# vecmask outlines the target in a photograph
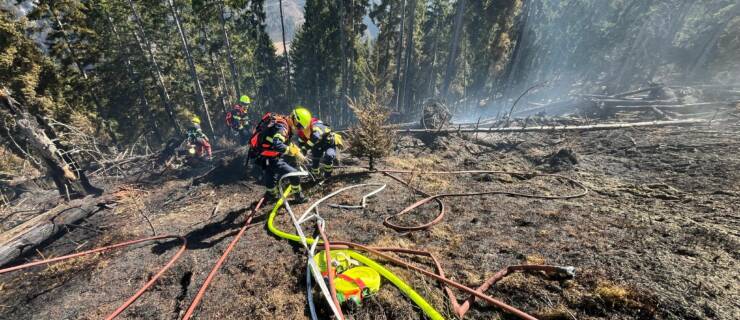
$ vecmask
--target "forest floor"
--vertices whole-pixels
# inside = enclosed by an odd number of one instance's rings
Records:
[[[423,170],[460,170],[479,169],[555,173],[578,180],[591,190],[586,196],[567,200],[548,200],[496,195],[444,199],[449,211],[442,222],[426,230],[402,234],[383,226],[383,219],[421,198],[405,186],[381,174],[339,174],[321,186],[308,186],[307,191],[312,200],[346,185],[372,182],[385,183],[389,186],[370,200],[366,210],[320,209],[329,224],[329,238],[372,245],[424,249],[435,253],[450,278],[474,288],[500,269],[513,264],[540,263],[577,267],[574,279],[551,279],[540,273],[510,274],[486,293],[542,319],[740,319],[740,126],[628,129],[574,133],[544,133],[413,136],[398,137],[395,153],[381,162],[378,167]],[[157,234],[185,235],[189,248],[173,268],[123,314],[124,319],[180,319],[211,268],[227,246],[264,190],[251,178],[242,181],[193,184],[193,178],[204,170],[184,168],[126,181],[95,181],[117,197],[116,207],[99,212],[24,259],[46,258],[153,234],[143,215],[147,216]],[[99,319],[107,315],[149,279],[177,251],[177,241],[149,244],[0,276],[0,319]],[[264,227],[270,204],[259,211],[254,223],[233,251],[209,289],[195,316],[200,319],[308,319],[305,282],[305,252],[301,246],[275,237]],[[556,178],[479,174],[449,176],[405,174],[400,176],[429,193],[501,190],[555,195],[576,193],[579,189]],[[424,319],[423,313],[386,280],[378,294],[367,299],[362,307],[346,310],[349,319]],[[456,318],[439,284],[412,271],[387,264],[388,268],[403,278],[447,318]],[[469,319],[511,319],[515,318],[477,300],[465,317]],[[430,221],[437,213],[437,205],[430,204],[398,218],[397,223],[409,225]],[[332,200],[340,203],[357,204],[361,191]],[[294,231],[283,209],[277,219],[280,229]],[[326,319],[330,311],[315,294],[320,313]],[[411,259],[415,264],[433,269],[424,259]],[[342,158],[349,164],[360,162]]]

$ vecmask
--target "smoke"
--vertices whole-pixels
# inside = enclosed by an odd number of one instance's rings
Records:
[[[461,121],[504,113],[522,93],[534,86],[541,86],[532,90],[518,103],[517,110],[535,109],[538,105],[570,100],[583,93],[612,94],[644,86],[651,82],[678,85],[719,82],[728,83],[740,81],[740,42],[738,36],[740,5],[732,1],[696,1],[682,0],[642,1],[543,0],[526,2],[517,31],[515,48],[510,59],[508,72],[498,83],[498,94],[487,101],[479,114],[456,117]]]

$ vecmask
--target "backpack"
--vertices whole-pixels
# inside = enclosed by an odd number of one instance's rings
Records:
[[[235,123],[232,122],[235,120],[235,115],[239,116],[241,118],[242,115],[246,114],[246,110],[242,107],[238,105],[235,105],[232,109],[232,110],[227,112],[225,120],[228,127],[235,127]]]
[[[285,122],[281,119],[279,120],[277,114],[270,112],[266,112],[261,118],[253,130],[249,140],[249,147],[250,145],[249,154],[249,158],[255,158],[259,155],[262,150],[261,139],[261,133],[274,126],[278,121]]]

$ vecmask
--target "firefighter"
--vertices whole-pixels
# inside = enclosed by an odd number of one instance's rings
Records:
[[[226,118],[225,120],[228,127],[233,131],[235,135],[239,137],[239,143],[242,145],[247,145],[250,135],[248,127],[248,114],[247,116],[248,109],[251,103],[251,98],[246,95],[242,95],[240,98],[238,103],[233,105],[232,109],[226,114]]]
[[[256,158],[256,162],[263,170],[263,182],[267,188],[266,197],[272,200],[280,198],[279,189],[277,185],[278,181],[283,175],[299,171],[290,164],[286,158],[291,157],[295,159],[300,163],[306,161],[298,146],[290,143],[292,135],[292,126],[290,117],[267,113],[256,127],[255,131],[250,140],[250,148]],[[290,177],[288,179],[291,189],[291,195],[295,195],[295,201],[301,203],[307,200],[302,191],[299,177]]]
[[[336,156],[336,147],[342,145],[341,136],[333,132],[330,127],[317,118],[312,117],[311,113],[306,107],[298,106],[291,112],[291,119],[302,149],[310,150],[312,159],[311,172],[315,177],[320,177],[329,178],[333,170],[333,163]]]
[[[191,119],[191,126],[187,130],[187,139],[188,143],[195,146],[196,150],[196,156],[200,158],[205,157],[208,161],[212,160],[212,149],[208,138],[202,130],[200,126],[201,121],[199,117],[195,116]]]

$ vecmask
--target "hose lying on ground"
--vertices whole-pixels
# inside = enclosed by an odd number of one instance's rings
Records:
[[[232,241],[227,247],[221,257],[217,261],[211,270],[204,282],[201,286],[193,301],[191,303],[182,319],[187,320],[191,318],[195,310],[203,298],[208,287],[216,275],[228,256],[245,232],[250,226],[255,213],[259,210],[266,198],[261,198],[258,202],[255,207],[248,215],[245,224],[239,231]]]
[[[417,231],[426,229],[441,222],[446,213],[446,208],[441,199],[447,197],[457,197],[491,195],[504,195],[548,200],[567,199],[582,197],[588,194],[589,189],[582,183],[574,179],[560,175],[525,172],[490,170],[439,171],[420,171],[406,170],[383,169],[375,171],[367,171],[383,173],[410,188],[414,191],[426,197],[405,208],[397,214],[389,216],[385,218],[383,224],[388,227],[398,231]],[[507,191],[490,191],[467,193],[449,193],[432,195],[412,186],[407,182],[394,175],[394,173],[409,173],[425,175],[428,174],[440,175],[459,174],[501,174],[527,176],[553,177],[559,179],[564,180],[582,190],[576,194],[551,196],[545,195],[529,194]],[[429,222],[415,226],[402,226],[389,221],[392,219],[409,212],[433,200],[439,204],[439,212],[436,217]],[[368,169],[360,167],[342,167],[347,168]]]
[[[444,319],[441,314],[437,311],[422,297],[407,284],[381,265],[359,253],[350,251],[350,257],[377,271],[382,276],[392,283],[407,296],[418,305],[429,318],[436,320]],[[280,207],[285,203],[285,199],[290,193],[291,189],[289,185],[283,193],[283,197],[279,199],[268,216],[267,225],[269,230],[278,237],[297,242],[313,243],[314,239],[308,239],[297,234],[291,234],[283,231],[275,227],[274,220]],[[317,282],[321,283],[323,280],[320,275],[317,278]],[[309,258],[309,262],[313,260]],[[305,212],[310,212],[310,209]]]
[[[502,302],[483,293],[486,289],[511,271],[528,270],[537,270],[549,272],[572,273],[573,267],[548,266],[544,265],[512,266],[505,269],[506,273],[499,272],[480,287],[477,291],[446,278],[436,258],[429,252],[397,248],[377,248],[369,247],[350,242],[334,241],[332,247],[357,249],[375,254],[397,265],[415,270],[444,284],[467,292],[472,295],[461,307],[451,290],[445,286],[448,297],[452,300],[453,308],[458,315],[462,317],[475,297],[482,299],[498,307],[523,319],[535,319],[534,317],[516,308]],[[383,251],[391,251],[425,255],[431,257],[434,261],[439,273],[439,275],[409,264],[398,259],[383,253]],[[274,207],[268,219],[268,229],[280,237],[295,241],[300,241],[301,237],[284,232],[274,227],[274,218],[282,202],[282,198]],[[566,177],[556,176],[560,178],[565,179],[582,188],[582,192],[574,195],[558,196],[542,196],[513,193],[508,194],[547,199],[565,199],[584,196],[589,190],[579,182]],[[468,173],[493,173],[524,174],[528,173],[489,171],[459,171],[457,172],[431,172],[434,173],[457,174]],[[358,256],[350,255],[355,259],[369,266],[383,267],[355,252]],[[352,187],[348,187],[333,193],[314,204],[305,212],[304,217],[322,201]],[[393,172],[409,173],[413,171],[387,170],[386,174],[409,185],[391,174]],[[430,196],[424,203],[434,199],[439,202],[444,214],[444,205],[437,197]],[[392,277],[392,273],[387,274],[378,270],[385,278]],[[464,194],[462,195],[478,195],[495,193]],[[286,197],[290,189],[283,193]],[[435,223],[440,221],[442,217],[438,217]],[[439,313],[430,306],[432,312]],[[410,209],[412,209],[419,206],[419,204]],[[398,288],[405,292],[402,287]],[[426,309],[422,307],[426,314]]]
[[[287,211],[297,233],[297,241],[301,243],[308,253],[313,254],[315,246],[309,248],[309,244],[318,243],[318,239],[307,239],[301,225],[310,219],[315,218],[320,229],[323,225],[323,219],[318,214],[310,216],[307,215],[308,211],[299,220],[294,214],[288,201],[278,201],[278,203],[284,204]],[[316,279],[321,291],[335,316],[340,320],[344,319],[339,303],[334,301],[335,293],[329,289],[323,279],[320,269],[314,260],[312,255],[310,255],[308,258],[310,268],[315,279]],[[283,192],[283,180],[292,177],[302,177],[310,175],[304,171],[299,171],[283,175],[278,181],[278,187],[282,196],[280,200],[284,200],[291,194],[291,190],[290,186]]]
[[[39,265],[52,263],[83,256],[91,254],[109,251],[133,245],[144,242],[166,239],[178,239],[182,241],[181,247],[175,254],[155,275],[151,277],[147,283],[113,312],[105,318],[107,320],[114,319],[132,304],[160,278],[180,257],[187,247],[187,241],[183,236],[169,235],[163,235],[128,241],[77,253],[33,262],[9,268],[0,269],[0,274],[16,271]]]

